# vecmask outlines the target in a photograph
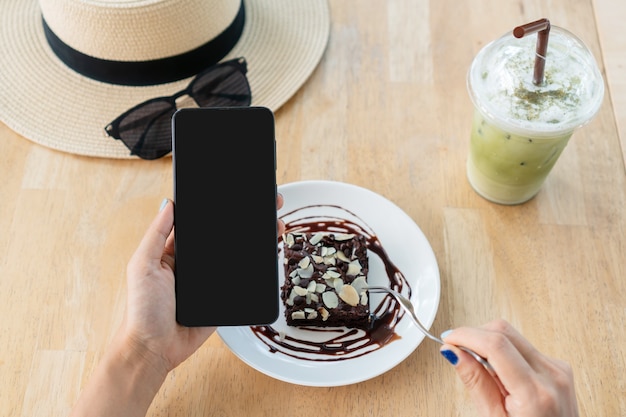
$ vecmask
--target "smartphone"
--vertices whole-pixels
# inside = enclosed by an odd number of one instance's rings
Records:
[[[185,326],[234,326],[271,324],[278,318],[279,310],[278,257],[277,233],[275,125],[273,112],[266,107],[186,108],[177,110],[172,119],[172,144],[175,256],[176,321]]]

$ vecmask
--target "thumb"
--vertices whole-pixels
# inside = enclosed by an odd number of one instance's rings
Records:
[[[461,381],[465,386],[478,410],[478,414],[482,416],[507,416],[504,406],[504,399],[498,385],[492,376],[485,370],[483,366],[467,353],[452,345],[445,344],[440,348],[440,352],[445,359],[453,365],[458,376]]]
[[[173,228],[174,216],[174,209],[172,201],[168,199],[164,199],[161,205],[160,211],[150,224],[133,256],[130,263],[141,263],[147,260],[158,263],[162,260],[164,249],[169,236]]]

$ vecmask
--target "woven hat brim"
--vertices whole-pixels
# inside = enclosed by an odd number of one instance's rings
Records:
[[[34,142],[59,151],[88,156],[121,159],[135,158],[121,142],[106,135],[104,127],[124,111],[147,99],[170,95],[186,87],[192,78],[157,86],[135,87],[113,85],[96,81],[78,74],[63,64],[49,48],[42,28],[41,15],[37,0],[4,0],[0,17],[0,120],[17,133]],[[242,56],[246,58],[248,70],[247,76],[252,90],[252,105],[265,106],[275,111],[294,95],[311,74],[319,62],[327,45],[330,28],[330,19],[327,0],[244,0],[246,11],[246,23],[241,38],[224,60]]]

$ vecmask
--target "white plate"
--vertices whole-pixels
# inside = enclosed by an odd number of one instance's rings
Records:
[[[302,181],[279,186],[278,191],[284,196],[285,205],[277,214],[288,223],[313,216],[346,219],[358,225],[377,237],[389,259],[403,275],[411,290],[411,298],[421,322],[428,328],[432,325],[438,308],[440,296],[440,279],[438,265],[431,246],[421,230],[413,220],[395,204],[374,192],[351,184],[329,181]],[[229,349],[243,361],[260,372],[279,380],[300,385],[328,387],[346,385],[361,382],[377,376],[393,368],[409,356],[425,338],[405,314],[395,326],[395,332],[398,337],[379,348],[351,358],[323,360],[307,357],[303,354],[290,355],[271,348],[249,326],[219,327],[217,332]],[[286,325],[281,304],[280,317],[270,327],[300,340],[318,341],[319,337],[328,338],[328,333],[306,331]],[[370,256],[370,265],[368,281],[371,285],[389,285],[389,280],[382,261],[376,256]],[[279,258],[279,286],[284,282],[282,249]],[[375,297],[381,294],[371,294],[371,311],[377,304]]]

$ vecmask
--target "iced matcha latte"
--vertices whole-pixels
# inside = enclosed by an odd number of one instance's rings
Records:
[[[467,168],[468,180],[477,193],[491,201],[502,204],[519,204],[527,201],[536,195],[575,130],[590,120],[597,113],[604,96],[604,83],[593,55],[577,37],[562,28],[551,26],[541,83],[534,83],[533,76],[535,70],[537,37],[529,35],[517,39],[511,32],[484,47],[475,58],[468,73],[468,89],[475,107]]]

